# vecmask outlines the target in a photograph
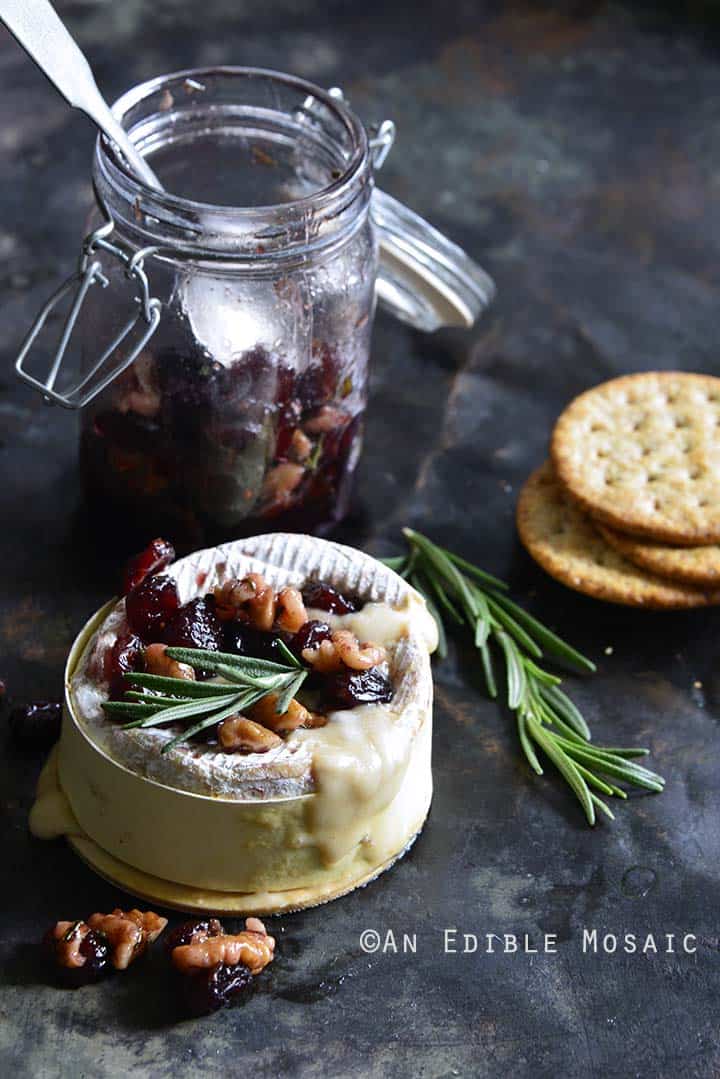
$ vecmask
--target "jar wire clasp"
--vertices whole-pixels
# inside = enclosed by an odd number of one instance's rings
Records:
[[[112,216],[106,222],[87,236],[83,242],[77,270],[51,295],[38,314],[23,342],[15,363],[15,370],[20,378],[42,394],[47,404],[55,403],[69,409],[80,409],[89,403],[111,382],[131,365],[154,334],[160,322],[161,300],[152,297],[144,264],[146,258],[159,250],[151,246],[136,250],[123,247],[110,239],[115,226]],[[101,251],[115,258],[122,264],[125,278],[134,285],[133,301],[137,308],[90,369],[75,386],[63,392],[55,388],[79,314],[92,287],[99,284],[104,289],[109,283],[98,255]],[[25,369],[25,362],[38,336],[52,313],[74,289],[75,294],[64,322],[59,342],[54,353],[48,373],[42,381]],[[120,362],[106,367],[108,361],[139,325],[143,325],[140,336]]]

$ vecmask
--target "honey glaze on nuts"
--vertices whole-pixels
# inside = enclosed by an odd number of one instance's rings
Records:
[[[45,940],[66,984],[75,987],[94,981],[107,972],[111,964],[116,971],[123,971],[135,960],[160,936],[167,924],[167,920],[151,911],[143,912],[134,908],[126,912],[116,907],[110,914],[94,913],[85,920],[59,921],[46,934]]]

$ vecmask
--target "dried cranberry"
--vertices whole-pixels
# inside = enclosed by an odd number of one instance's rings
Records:
[[[241,964],[230,966],[223,964],[219,964],[196,974],[182,976],[181,982],[185,1008],[190,1016],[200,1016],[212,1013],[238,997],[246,991],[252,982],[252,976],[248,968]]]
[[[161,538],[156,538],[141,552],[130,559],[124,571],[123,588],[123,595],[127,594],[149,576],[157,573],[175,560],[175,550],[169,542]]]
[[[226,396],[227,372],[224,366],[203,350],[190,345],[179,349],[172,346],[159,351],[156,357],[157,370],[163,398],[163,418],[172,426],[176,425],[181,428],[198,429],[203,420],[207,418],[207,411],[216,407]]]
[[[142,638],[145,643],[152,643],[160,639],[164,629],[171,617],[179,609],[179,599],[175,582],[172,578],[162,575],[156,575],[147,578],[126,596],[126,611],[130,628]]]
[[[349,709],[361,704],[387,702],[393,697],[393,687],[388,677],[376,668],[371,668],[363,671],[354,671],[347,669],[329,678],[325,685],[325,694],[327,707]]]
[[[355,602],[342,594],[330,584],[319,582],[311,582],[303,588],[302,593],[305,606],[326,611],[330,613],[343,614],[355,612],[358,608]]]
[[[282,362],[278,362],[276,373],[276,392],[275,397],[276,403],[281,404],[289,400],[294,396],[295,386],[295,372],[292,367]]]
[[[226,623],[224,650],[235,653],[239,655],[268,660],[286,664],[287,660],[280,651],[278,643],[280,639],[277,635],[261,631],[240,622]]]
[[[105,654],[103,662],[103,673],[109,684],[109,695],[112,700],[120,699],[128,687],[123,676],[126,673],[141,669],[143,661],[144,648],[141,640],[135,633],[129,632],[119,635],[112,647]]]
[[[204,598],[196,598],[179,608],[166,625],[162,638],[164,643],[178,647],[196,648],[217,651],[222,649],[224,633],[223,624],[214,612],[214,604]]]
[[[162,430],[156,419],[143,417],[133,412],[122,413],[113,410],[97,414],[94,419],[92,429],[95,436],[112,446],[115,450],[124,451],[130,454],[155,452]]]
[[[101,932],[90,930],[81,941],[78,948],[79,953],[86,959],[81,967],[69,967],[62,965],[57,965],[58,975],[63,985],[68,988],[77,988],[97,981],[110,970],[110,947],[107,937]],[[46,935],[45,941],[50,947],[53,954],[57,959],[57,941],[51,929]]]
[[[337,390],[339,370],[339,364],[337,356],[327,344],[315,342],[313,349],[313,362],[297,378],[297,393],[302,407],[305,412],[313,411],[334,398]]]
[[[191,920],[184,922],[164,935],[164,943],[167,951],[171,952],[174,948],[191,943],[196,936],[213,937],[221,934],[225,931],[222,924],[217,918],[206,918],[208,919]]]
[[[298,426],[301,416],[300,406],[298,400],[288,400],[278,408],[277,419],[277,431],[275,451],[275,458],[280,459],[285,458],[289,452],[295,430]]]
[[[56,741],[60,733],[62,713],[61,703],[56,702],[33,702],[26,706],[13,709],[9,717],[9,728],[13,741],[24,748],[31,749],[39,749],[47,747]]]
[[[290,643],[290,647],[299,658],[305,649],[312,649],[318,646],[322,641],[330,639],[331,635],[331,629],[329,625],[317,620],[307,620],[294,635]]]

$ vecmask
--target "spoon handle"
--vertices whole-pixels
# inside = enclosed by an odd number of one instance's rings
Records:
[[[96,124],[121,150],[134,172],[149,186],[162,191],[162,186],[152,170],[137,150],[101,95],[87,60],[48,0],[0,0],[0,17],[17,40],[71,106],[84,111]]]

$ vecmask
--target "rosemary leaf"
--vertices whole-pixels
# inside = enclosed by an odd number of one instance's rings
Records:
[[[285,674],[299,665],[295,661],[290,667],[271,661],[236,655],[232,653],[185,648],[172,646],[166,649],[166,654],[171,658],[188,664],[199,669],[214,670],[218,664],[228,666],[243,672],[253,678],[260,678],[266,675]]]
[[[133,702],[107,701],[102,704],[103,710],[112,717],[117,716],[121,718],[128,716],[139,718],[152,714],[157,710],[157,706],[153,704],[144,704]]]
[[[203,682],[144,673],[127,672],[124,676],[125,680],[132,685],[159,691],[170,696],[195,697],[211,697],[228,693],[228,685],[209,682]]]
[[[588,673],[594,673],[597,668],[593,662],[571,646],[523,608],[504,595],[495,595],[494,600],[501,606],[530,632],[545,649],[548,653]]]
[[[444,656],[446,643],[441,621],[443,614],[469,630],[478,651],[489,696],[496,699],[498,692],[493,660],[493,648],[501,650],[505,661],[505,691],[509,708],[515,712],[520,745],[530,766],[538,775],[543,773],[536,746],[550,759],[576,795],[590,824],[595,824],[597,810],[612,819],[610,808],[594,792],[626,799],[626,793],[614,780],[659,792],[664,786],[663,778],[632,761],[646,754],[645,748],[603,748],[592,744],[590,731],[580,711],[560,687],[562,679],[538,664],[544,652],[553,660],[585,672],[595,671],[595,664],[508,597],[506,584],[408,527],[403,532],[408,544],[407,557],[383,560],[411,583],[424,597],[437,624]]]
[[[449,598],[446,591],[443,587],[440,578],[431,564],[425,564],[423,567],[423,573],[429,582],[430,590],[434,592],[440,605],[448,612],[456,624],[463,625],[463,617]]]
[[[503,651],[505,657],[507,669],[507,699],[508,707],[513,711],[518,709],[525,696],[526,690],[526,683],[525,670],[516,648],[507,634],[503,632],[497,632],[495,636]]]
[[[242,695],[235,693],[210,699],[197,699],[179,704],[172,707],[157,709],[138,725],[144,728],[157,726],[181,720],[185,720],[223,706],[236,706]]]
[[[281,715],[286,713],[291,702],[297,693],[305,679],[307,672],[303,670],[294,677],[289,680],[285,689],[281,693],[276,704],[275,713]]]
[[[179,744],[186,741],[193,736],[248,707],[262,696],[258,690],[254,695],[247,695],[243,698],[236,698],[235,702],[207,716],[169,741],[162,748],[160,753],[164,755]]]
[[[276,646],[281,655],[285,657],[290,667],[300,670],[304,670],[303,666],[295,655],[281,639],[277,637]]]
[[[491,698],[495,699],[497,696],[497,688],[492,659],[487,643],[483,643],[479,648],[487,689]]]
[[[610,807],[591,791],[590,793],[590,797],[594,805],[606,816],[611,820],[616,819]]]
[[[520,646],[525,648],[534,658],[541,658],[542,650],[511,615],[506,612],[501,605],[488,595],[485,601],[488,608],[495,618],[517,641]]]
[[[517,724],[518,734],[521,746],[531,768],[539,775],[543,775],[543,770],[533,748],[532,743],[527,734],[526,725],[526,718],[521,708],[517,710]]]
[[[579,800],[585,812],[589,824],[594,825],[596,819],[593,800],[586,783],[575,764],[557,744],[548,730],[535,720],[528,720],[528,731],[561,773]]]
[[[540,689],[540,695],[564,720],[572,728],[585,739],[591,740],[591,733],[581,713],[565,693],[556,686],[543,685]]]

